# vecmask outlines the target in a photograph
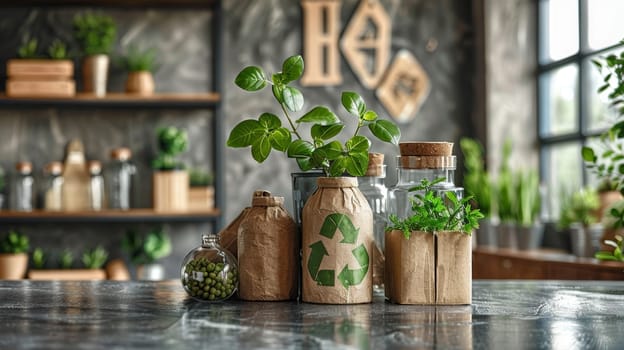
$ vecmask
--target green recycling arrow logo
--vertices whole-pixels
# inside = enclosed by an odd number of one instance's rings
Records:
[[[335,213],[326,217],[320,231],[321,235],[330,239],[334,237],[336,230],[339,230],[344,237],[340,243],[351,244],[355,244],[359,234],[359,228],[355,227],[349,217],[343,214]],[[320,286],[334,286],[335,274],[335,270],[319,270],[322,261],[324,257],[329,255],[322,241],[320,240],[309,246],[311,250],[307,266],[311,276]],[[348,263],[338,275],[338,279],[347,290],[350,286],[360,284],[364,279],[368,271],[369,261],[369,255],[364,244],[361,244],[351,251],[360,266],[360,269],[349,269]]]

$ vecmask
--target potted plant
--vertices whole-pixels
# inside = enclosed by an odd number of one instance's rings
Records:
[[[0,243],[0,247],[1,251],[0,256],[0,279],[8,279],[12,280],[21,279],[25,276],[27,270],[28,262],[29,239],[24,235],[14,230],[11,230]]]
[[[497,247],[496,232],[496,228],[493,221],[494,213],[495,193],[494,184],[486,170],[484,165],[483,148],[481,144],[476,140],[468,138],[461,138],[460,145],[464,158],[465,171],[463,181],[466,192],[473,197],[480,210],[484,217],[479,224],[479,228],[476,233],[477,243],[480,246],[488,246]]]
[[[212,210],[214,207],[214,198],[213,175],[208,171],[200,169],[191,169],[189,176],[189,200],[188,209],[200,211],[205,210]]]
[[[412,216],[402,219],[393,214],[390,218],[390,224],[386,230],[386,255],[385,278],[386,298],[393,302],[403,304],[471,304],[472,262],[471,235],[473,230],[479,227],[479,221],[483,216],[478,209],[473,209],[470,204],[473,198],[469,196],[459,199],[453,190],[437,190],[434,185],[446,179],[441,178],[431,182],[425,179],[410,191],[415,192],[415,198],[412,202]]]
[[[169,235],[161,229],[151,230],[147,235],[142,237],[133,231],[128,231],[122,241],[122,249],[128,254],[130,259],[137,267],[137,279],[142,280],[162,280],[165,276],[164,267],[156,261],[167,256],[171,253],[171,241]]]
[[[23,44],[18,50],[18,58],[7,60],[7,74],[8,78],[6,87],[7,95],[11,97],[67,97],[75,95],[75,83],[73,79],[74,69],[73,63],[69,58],[66,46],[63,42],[58,39],[54,40],[48,50],[48,58],[38,52],[38,40],[34,38],[25,40]]]
[[[605,244],[613,248],[613,251],[600,251],[595,254],[595,258],[600,260],[609,261],[613,261],[624,262],[624,256],[622,253],[624,249],[624,241],[623,237],[619,235],[615,235],[613,240],[606,240]]]
[[[48,269],[44,269],[45,261],[45,257],[42,250],[38,248],[33,252],[32,260],[34,269],[28,270],[28,278],[32,280],[103,280],[107,278],[107,272],[102,268],[106,261],[109,253],[101,247],[96,248],[85,252],[82,257],[82,261],[85,267],[84,269],[77,268],[73,268],[74,262],[74,253],[68,249],[64,249],[61,253],[58,260],[58,264],[56,268]]]
[[[155,210],[160,211],[183,211],[188,209],[189,176],[183,164],[176,159],[179,154],[187,150],[188,144],[188,137],[186,132],[175,127],[166,127],[157,129],[157,134],[159,153],[157,157],[153,162],[153,168],[156,170],[153,175],[153,205]]]
[[[76,15],[73,20],[73,27],[76,40],[80,46],[83,54],[85,55],[82,68],[83,74],[83,88],[85,92],[92,93],[98,97],[102,97],[106,94],[109,65],[110,60],[109,56],[116,37],[116,25],[113,19],[109,16],[101,14],[86,13]]]
[[[597,220],[595,213],[600,204],[596,191],[588,187],[578,190],[565,197],[562,202],[558,224],[559,229],[568,230],[570,239],[572,252],[575,255],[581,257],[590,257],[594,255],[594,248],[592,243],[593,237],[597,235],[596,230],[600,230],[601,226],[592,226]]]
[[[509,165],[509,160],[512,148],[511,143],[508,139],[503,146],[503,150],[501,166],[499,171],[497,184],[498,212],[500,223],[497,232],[497,243],[499,248],[517,249],[517,238],[515,221],[517,216],[517,201],[513,174]]]
[[[517,225],[516,229],[517,237],[517,247],[521,250],[532,250],[537,249],[541,246],[544,230],[543,225],[539,219],[539,214],[541,202],[539,183],[539,176],[536,171],[532,170],[517,173],[516,181],[517,205]]]
[[[152,49],[141,50],[134,46],[130,46],[125,56],[121,60],[122,67],[128,71],[128,75],[125,86],[126,93],[142,95],[152,95],[154,91],[155,87],[154,81],[152,73],[155,68],[156,51]]]
[[[283,63],[281,71],[269,76],[261,68],[254,66],[245,67],[236,77],[235,84],[244,90],[254,92],[270,86],[274,97],[284,114],[283,119],[271,113],[263,113],[256,119],[245,120],[236,125],[230,133],[226,144],[231,147],[249,147],[253,158],[260,163],[264,162],[273,150],[284,153],[288,157],[294,159],[302,171],[321,169],[326,177],[318,178],[319,189],[307,200],[303,209],[302,220],[303,263],[302,292],[303,301],[321,303],[360,303],[372,301],[372,277],[368,264],[372,252],[373,238],[372,212],[365,198],[357,188],[357,176],[363,176],[367,169],[370,140],[358,133],[367,127],[375,138],[398,145],[401,133],[394,123],[379,118],[376,112],[369,110],[361,96],[354,92],[343,92],[341,96],[342,105],[358,124],[353,132],[347,131],[343,122],[326,106],[316,106],[296,119],[292,114],[304,110],[304,95],[291,84],[302,77],[305,63],[300,55],[288,57]],[[347,266],[346,262],[353,254],[354,247],[358,252],[358,266]],[[325,244],[337,247],[334,255],[324,259]],[[307,138],[303,132],[304,125],[310,125],[310,133]],[[345,234],[347,244],[337,244]],[[321,259],[329,269],[319,269]],[[343,144],[338,137],[341,133],[346,140]],[[338,226],[342,233],[335,235]],[[346,174],[354,177],[342,177]]]
[[[599,198],[600,206],[596,214],[598,222],[602,220],[608,214],[607,209],[616,203],[623,200],[624,198],[619,190],[617,181],[615,182],[609,178],[605,178],[600,181],[596,189],[598,193]]]

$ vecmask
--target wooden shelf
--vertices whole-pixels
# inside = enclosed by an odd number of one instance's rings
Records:
[[[130,222],[212,222],[218,219],[221,212],[217,209],[202,211],[168,212],[155,211],[149,207],[144,209],[133,209],[125,211],[119,210],[83,211],[62,212],[38,210],[30,212],[10,211],[0,211],[0,224],[7,223],[50,223],[54,222],[65,223],[78,222],[82,223],[95,222],[120,222],[118,223]]]
[[[187,109],[202,108],[214,108],[220,103],[220,95],[217,93],[208,92],[206,93],[157,93],[150,96],[145,96],[121,93],[109,93],[103,97],[97,97],[92,94],[79,93],[75,97],[61,98],[21,98],[7,97],[6,94],[0,94],[0,106],[26,108],[32,107],[47,108],[55,107],[80,108],[151,108],[183,108]]]
[[[0,7],[23,7],[30,6],[53,7],[111,7],[134,8],[163,8],[174,9],[197,8],[213,8],[218,0],[4,0],[0,2]]]

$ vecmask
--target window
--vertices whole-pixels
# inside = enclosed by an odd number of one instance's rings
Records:
[[[568,193],[588,184],[595,184],[596,180],[585,170],[580,151],[583,145],[592,145],[603,131],[611,125],[616,115],[608,108],[606,93],[600,94],[596,91],[602,82],[602,77],[590,60],[607,55],[612,52],[621,52],[624,48],[619,42],[624,38],[624,23],[619,16],[624,10],[624,0],[538,0],[538,34],[539,38],[538,57],[538,131],[540,146],[540,168],[541,176],[549,191],[547,207],[550,218],[556,218],[559,213],[559,203],[564,193]]]

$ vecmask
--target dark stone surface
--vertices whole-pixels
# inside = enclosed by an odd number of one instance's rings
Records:
[[[290,302],[250,302],[234,301],[212,304],[191,301],[177,281],[151,283],[95,282],[14,282],[2,281],[0,288],[0,348],[94,349],[113,348],[212,348],[216,349],[307,348],[352,348],[375,349],[428,348],[473,349],[528,349],[547,348],[568,349],[585,348],[620,349],[624,336],[624,282],[611,282],[475,281],[473,285],[473,304],[464,306],[405,306],[386,303],[379,294],[372,304],[350,305],[321,305]]]

